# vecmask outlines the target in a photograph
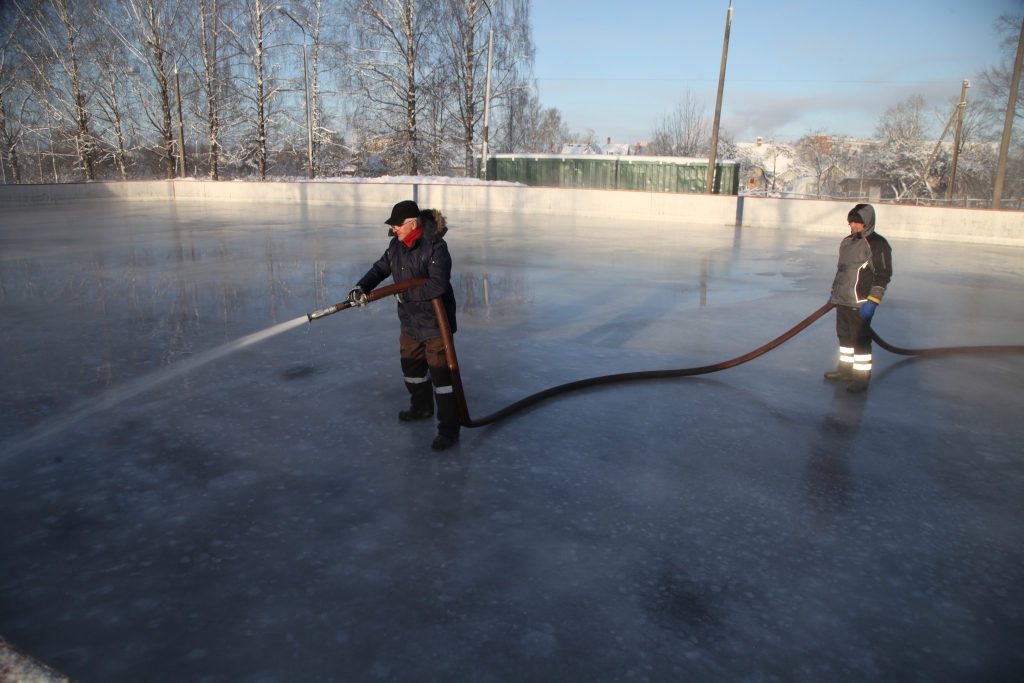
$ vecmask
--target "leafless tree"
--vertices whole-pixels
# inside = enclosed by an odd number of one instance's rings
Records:
[[[561,111],[556,108],[543,108],[536,94],[532,94],[526,111],[527,135],[521,151],[537,153],[559,153],[565,143],[575,136],[570,131],[569,126],[563,121]]]
[[[0,8],[0,31],[2,35],[0,47],[0,144],[7,162],[11,169],[12,179],[15,184],[22,183],[22,173],[18,147],[21,143],[23,130],[22,123],[22,113],[28,99],[23,90],[19,88],[18,70],[20,53],[12,43],[21,25],[22,15],[10,7]]]
[[[178,24],[184,9],[180,0],[119,0],[124,13],[119,17],[115,15],[109,27],[121,37],[122,42],[139,61],[145,65],[151,80],[141,78],[137,80],[138,96],[150,126],[158,135],[158,152],[163,159],[167,178],[175,177],[175,140],[171,104],[171,77],[177,60],[182,58],[183,47],[172,29]]]
[[[128,180],[130,160],[125,138],[134,127],[129,103],[131,88],[126,81],[139,75],[138,69],[131,66],[125,47],[115,42],[112,46],[106,41],[99,41],[92,44],[92,56],[98,68],[97,76],[93,84],[93,91],[96,103],[96,118],[105,129],[113,144],[108,158],[112,157],[122,180]]]
[[[1020,15],[1004,14],[997,19],[994,28],[1001,38],[1002,57],[1000,63],[983,70],[979,75],[980,95],[986,102],[990,103],[994,117],[1000,124],[1005,115],[1016,50],[1024,17]],[[1024,117],[1024,88],[1019,87],[1017,101],[1014,112],[1015,120]]]
[[[651,137],[651,153],[660,156],[677,156],[703,158],[709,155],[712,124],[712,119],[708,114],[708,104],[699,98],[688,88],[683,96],[676,104],[672,110],[664,115],[652,132]]]
[[[1024,15],[1004,14],[997,19],[994,27],[1001,40],[1002,57],[999,64],[983,70],[977,79],[979,86],[979,108],[993,141],[998,141],[1005,118],[1015,57]],[[1014,122],[1004,187],[1004,197],[1018,196],[1018,208],[1024,201],[1024,150],[1024,89],[1019,83],[1017,100],[1014,106]]]
[[[94,162],[96,141],[91,130],[91,114],[89,106],[89,66],[84,59],[83,44],[86,40],[82,32],[91,25],[95,6],[88,2],[79,3],[68,0],[50,0],[29,5],[22,0],[15,0],[11,3],[21,13],[28,39],[22,46],[28,52],[24,63],[31,68],[35,88],[45,96],[40,99],[52,121],[75,140],[77,162],[86,180],[93,180],[95,176]]]
[[[348,9],[352,34],[350,63],[360,91],[367,104],[365,111],[373,118],[367,125],[378,140],[386,141],[386,154],[400,160],[398,171],[417,175],[423,150],[418,124],[418,117],[424,105],[418,94],[430,75],[435,49],[436,0],[353,0]]]
[[[336,88],[346,83],[344,20],[340,0],[308,0],[307,2],[294,4],[286,9],[302,26],[308,39],[309,81],[314,175],[319,177],[329,172],[328,150],[337,144],[336,131],[332,128],[337,115],[327,107],[332,98],[329,86],[332,80]],[[304,88],[301,70],[294,81],[299,89]],[[300,33],[290,21],[282,27],[295,33]],[[304,110],[306,106],[304,96],[300,107]]]
[[[198,40],[198,61],[200,66],[197,72],[199,85],[205,100],[205,107],[201,108],[209,144],[208,161],[210,180],[220,180],[221,135],[221,116],[224,104],[223,97],[227,72],[227,57],[224,53],[222,40],[223,22],[223,0],[196,0]]]
[[[491,88],[492,103],[506,110],[494,118],[498,128],[505,127],[506,147],[514,147],[516,143],[508,144],[508,138],[522,138],[521,131],[527,128],[525,118],[531,115],[530,73],[534,52],[530,28],[530,0],[442,0],[440,19],[440,65],[447,88],[435,94],[451,112],[459,131],[458,140],[465,154],[464,171],[467,175],[473,172],[474,139],[479,139],[484,104],[489,31],[493,30]]]
[[[254,165],[258,180],[262,181],[266,178],[268,162],[268,133],[271,122],[270,105],[282,86],[278,81],[271,82],[272,71],[275,65],[269,59],[269,51],[278,47],[270,40],[282,18],[276,11],[276,3],[266,0],[242,0],[240,28],[233,32],[240,53],[244,55],[249,69],[249,85],[246,96],[252,106],[251,128],[246,137],[245,149],[241,150],[244,159]]]
[[[845,169],[850,159],[850,153],[845,136],[835,134],[823,129],[811,129],[797,143],[797,151],[801,161],[815,179],[815,191],[818,198],[839,196],[839,183],[847,174]]]

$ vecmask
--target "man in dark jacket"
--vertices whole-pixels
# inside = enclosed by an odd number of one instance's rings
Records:
[[[434,413],[434,403],[436,399],[438,418],[438,434],[430,446],[436,450],[448,449],[458,441],[461,425],[441,335],[431,300],[440,296],[452,334],[456,331],[456,304],[450,280],[452,263],[447,245],[442,238],[447,230],[444,218],[438,210],[420,210],[414,201],[404,201],[395,205],[390,218],[385,222],[391,226],[389,233],[393,237],[386,251],[350,292],[348,300],[355,305],[366,305],[366,295],[390,275],[396,283],[417,278],[429,278],[427,283],[398,294],[398,315],[401,327],[400,346],[401,365],[411,402],[410,409],[399,412],[399,420],[405,422],[431,418]]]
[[[870,204],[858,204],[847,214],[851,234],[843,240],[840,246],[838,266],[829,301],[836,306],[836,325],[840,348],[837,371],[824,373],[827,380],[850,381],[847,391],[858,394],[868,388],[872,366],[871,343],[871,319],[884,294],[892,275],[892,260],[891,247],[883,237],[875,232],[875,212]]]

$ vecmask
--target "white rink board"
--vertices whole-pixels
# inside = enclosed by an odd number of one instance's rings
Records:
[[[387,207],[410,197],[425,207],[549,215],[578,216],[750,228],[777,229],[793,228],[830,233],[845,229],[847,213],[853,201],[811,200],[576,189],[445,184],[316,182],[172,181],[167,180],[39,185],[0,185],[0,207],[19,207],[85,201],[215,200],[220,201],[358,205]],[[904,239],[924,239],[997,245],[1024,246],[1024,212],[876,204],[879,232],[889,237]]]

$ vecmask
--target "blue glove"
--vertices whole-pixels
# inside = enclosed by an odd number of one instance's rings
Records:
[[[832,302],[832,294],[830,291],[826,304],[831,304]]]
[[[866,320],[870,320],[873,316],[878,304],[869,300],[864,303],[860,306],[859,313],[860,318]]]

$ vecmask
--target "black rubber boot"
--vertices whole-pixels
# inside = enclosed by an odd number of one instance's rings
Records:
[[[459,434],[455,433],[453,437],[445,434],[439,433],[435,438],[431,444],[431,448],[434,450],[445,450],[455,445],[459,439]]]
[[[407,422],[431,418],[434,414],[433,405],[428,405],[426,406],[413,406],[408,410],[400,411],[398,415],[400,421]]]
[[[846,389],[849,393],[857,394],[866,391],[870,382],[871,371],[853,371],[853,380]]]
[[[824,373],[824,379],[832,381],[849,381],[853,379],[852,363],[848,363],[840,361],[836,370]]]

